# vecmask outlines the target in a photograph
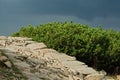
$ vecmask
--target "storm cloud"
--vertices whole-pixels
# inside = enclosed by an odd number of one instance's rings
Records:
[[[112,28],[116,30],[120,30],[120,9],[119,11],[120,7],[119,5],[120,1],[118,0],[0,0],[0,35],[7,35],[17,30],[22,26],[24,26],[28,24],[32,24],[35,25],[48,22],[55,21],[68,21],[72,20],[79,23],[86,24],[93,26],[96,26],[101,25],[105,28]]]

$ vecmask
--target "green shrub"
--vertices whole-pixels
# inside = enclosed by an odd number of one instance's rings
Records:
[[[76,24],[72,22],[63,22],[65,23],[59,22],[52,22],[54,23],[49,23],[41,25],[35,26],[29,25],[26,27],[22,27],[19,32],[13,33],[12,36],[16,36],[29,37],[33,38],[33,40],[40,42],[44,42],[48,47],[53,48],[61,52],[63,52],[69,55],[77,57],[76,58],[76,59],[84,62],[90,66],[92,66],[100,70],[103,69],[110,73],[120,73],[120,32],[119,32],[112,30],[104,30],[100,27],[96,28],[92,28],[86,25],[78,24]]]

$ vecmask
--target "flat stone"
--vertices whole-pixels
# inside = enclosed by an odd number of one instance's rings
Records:
[[[0,40],[7,40],[7,37],[5,36],[0,36]]]
[[[91,74],[97,73],[98,72],[93,69],[94,68],[86,67],[88,68],[85,67],[81,68],[75,69],[82,74],[86,75]]]
[[[41,53],[56,53],[56,51],[52,49],[45,48],[43,49],[42,49],[37,50]]]
[[[25,47],[31,48],[29,49],[34,50],[45,48],[48,47],[43,43],[34,43],[33,44],[29,44]]]
[[[12,43],[17,46],[25,46],[27,44],[25,43],[14,43],[16,42]]]
[[[59,53],[55,55],[57,56],[55,57],[59,57],[57,58],[61,61],[72,61],[76,60],[76,58],[71,56],[65,55],[67,54]]]
[[[24,71],[22,72],[28,79],[29,80],[43,80],[39,78],[36,74]]]
[[[17,62],[13,64],[17,66],[21,69],[24,70],[29,70],[30,69],[30,65],[25,62],[18,62],[20,63]]]
[[[22,40],[27,41],[32,41],[32,38],[24,38],[26,37],[22,38]]]
[[[87,67],[89,66],[85,65],[73,66],[75,65],[71,66],[65,66],[75,70],[86,68],[89,68]]]
[[[4,64],[9,68],[13,67],[12,66],[11,62],[9,61],[4,62]]]
[[[100,74],[92,74],[87,76],[86,76],[84,80],[105,80],[107,79],[104,79],[104,75]]]
[[[86,65],[85,64],[85,63],[78,61],[62,61],[63,66],[64,65],[73,66],[77,66],[81,65],[88,66]]]

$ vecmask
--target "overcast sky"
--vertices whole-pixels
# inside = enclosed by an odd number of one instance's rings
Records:
[[[71,21],[84,24],[87,24],[95,27],[100,25],[104,27],[105,29],[108,28],[112,28],[120,31],[120,0],[0,0],[0,35],[8,35],[13,32],[18,31],[21,26],[25,26],[29,24],[36,25],[38,25],[44,23],[58,21]]]

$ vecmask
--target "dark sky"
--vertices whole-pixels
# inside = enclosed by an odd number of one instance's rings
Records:
[[[112,28],[120,31],[120,0],[0,0],[0,35],[8,35],[13,32],[18,31],[21,26],[25,26],[29,24],[36,25],[43,23],[51,22],[56,21],[71,21],[79,23],[86,24],[93,26],[98,26],[100,25],[104,27],[102,28]]]

